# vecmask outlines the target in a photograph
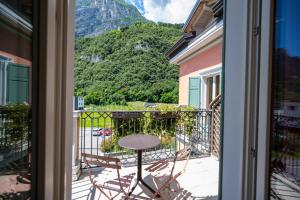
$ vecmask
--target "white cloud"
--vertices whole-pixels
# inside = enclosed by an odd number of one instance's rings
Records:
[[[187,19],[189,15],[197,0],[168,0],[162,1],[164,0],[160,1],[165,3],[159,4],[158,5],[157,0],[144,0],[144,5],[146,12],[145,17],[150,20],[157,22],[178,23],[184,23]]]

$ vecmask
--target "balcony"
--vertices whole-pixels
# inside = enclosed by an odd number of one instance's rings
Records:
[[[214,157],[203,157],[189,160],[186,172],[182,176],[178,178],[178,183],[180,186],[181,191],[172,193],[171,195],[165,192],[163,194],[163,199],[198,199],[213,200],[217,199],[218,191],[218,184],[219,164],[218,160]],[[73,182],[72,187],[72,200],[87,199],[104,199],[101,195],[99,190],[94,189],[88,177],[87,173],[83,169],[83,172],[78,181]],[[136,189],[131,197],[134,199],[149,199],[149,191],[142,186],[141,186]],[[152,188],[156,189],[153,183],[153,177],[143,172],[145,182],[151,186]],[[136,173],[136,166],[127,167],[122,170],[120,174],[127,174]],[[106,175],[104,170],[95,168],[93,171],[95,175],[96,173],[100,177]],[[133,185],[135,180],[134,179],[131,185]],[[121,199],[122,195],[120,197],[115,199]],[[148,165],[143,166],[145,169]]]
[[[129,174],[137,172],[137,154],[133,151],[122,148],[118,145],[118,140],[125,136],[135,134],[144,134],[157,136],[160,140],[161,144],[157,147],[144,151],[142,157],[143,169],[153,162],[163,159],[169,160],[171,164],[176,152],[188,146],[192,148],[191,156],[188,162],[185,173],[178,178],[177,187],[181,189],[163,198],[170,199],[183,198],[216,199],[218,192],[218,186],[219,164],[216,152],[219,143],[214,142],[217,132],[215,126],[215,108],[209,110],[186,110],[166,111],[105,111],[79,112],[74,114],[74,129],[73,162],[74,168],[73,172],[72,199],[102,199],[99,190],[96,190],[91,183],[84,165],[82,155],[84,153],[100,156],[119,158],[122,166],[121,174]],[[133,199],[149,199],[149,191],[141,186],[136,189],[132,195]],[[107,178],[112,178],[108,170],[97,168],[92,168],[92,174],[100,178],[104,176]],[[152,175],[143,170],[143,180],[156,190]],[[180,161],[178,165],[183,165],[183,161]],[[134,184],[136,175],[131,183]]]

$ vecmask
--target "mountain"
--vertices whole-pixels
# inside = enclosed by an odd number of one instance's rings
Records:
[[[100,35],[108,31],[128,26],[140,21],[147,21],[141,14],[136,7],[132,5],[127,3],[123,0],[76,0],[76,16],[75,20],[76,28],[75,33],[76,37],[85,36],[95,36]]]
[[[127,3],[132,5],[136,7],[143,16],[145,13],[146,13],[143,0],[125,0],[126,2]]]
[[[111,104],[124,104],[131,101],[140,101],[170,103],[177,103],[178,99],[178,81],[179,67],[169,63],[164,54],[181,36],[181,32],[182,26],[162,23],[144,22],[138,22],[133,25],[119,30],[114,30],[95,37],[82,37],[76,39],[75,52],[75,95],[84,96],[86,104],[104,105]]]
[[[273,82],[277,96],[274,102],[278,102],[289,101],[295,102],[299,101],[300,97],[300,57],[298,56],[290,56],[286,49],[282,48],[276,48],[274,52],[273,61],[274,68],[273,73],[277,75],[274,79]]]

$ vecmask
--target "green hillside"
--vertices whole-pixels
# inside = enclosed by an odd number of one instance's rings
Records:
[[[76,41],[76,56],[75,79],[75,94],[85,97],[86,104],[94,104],[98,105],[117,104],[123,105],[130,101],[140,101],[170,103],[177,103],[178,99],[178,66],[171,65],[165,57],[164,52],[174,44],[179,38],[181,34],[181,25],[174,25],[161,23],[157,24],[148,22],[150,23],[137,23],[129,27],[118,30],[111,31],[100,36],[88,38],[78,38]]]

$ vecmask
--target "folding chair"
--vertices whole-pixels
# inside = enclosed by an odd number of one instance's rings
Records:
[[[157,190],[155,194],[151,195],[151,199],[156,199],[154,198],[158,195],[157,194],[161,195],[161,192],[166,189],[170,192],[176,192],[177,190],[176,191],[171,189],[171,184],[175,182],[177,178],[183,174],[186,170],[186,169],[191,152],[192,151],[191,146],[187,147],[187,148],[177,151],[174,158],[172,167],[169,171],[169,174],[166,174],[162,175],[161,171],[163,172],[164,169],[168,168],[169,163],[167,159],[163,160],[161,160],[151,165],[145,169],[147,171],[151,173],[149,174],[155,173],[157,174],[153,175],[155,182],[160,184],[156,184],[157,186]],[[183,166],[178,166],[178,161],[184,161]]]
[[[98,189],[108,200],[112,200],[114,199],[122,193],[124,195],[125,199],[128,198],[128,195],[131,183],[135,175],[135,173],[130,174],[125,176],[120,177],[121,164],[120,159],[116,158],[106,157],[102,156],[98,156],[90,154],[83,153],[82,155],[88,171],[89,178],[94,187]],[[116,170],[117,174],[117,178],[111,180],[105,181],[102,183],[94,179],[98,176],[93,176],[92,172],[91,171],[91,165],[95,165],[97,167],[102,167],[105,169],[109,169]],[[114,196],[112,193],[112,191],[117,193]],[[86,159],[89,158],[89,160]]]

